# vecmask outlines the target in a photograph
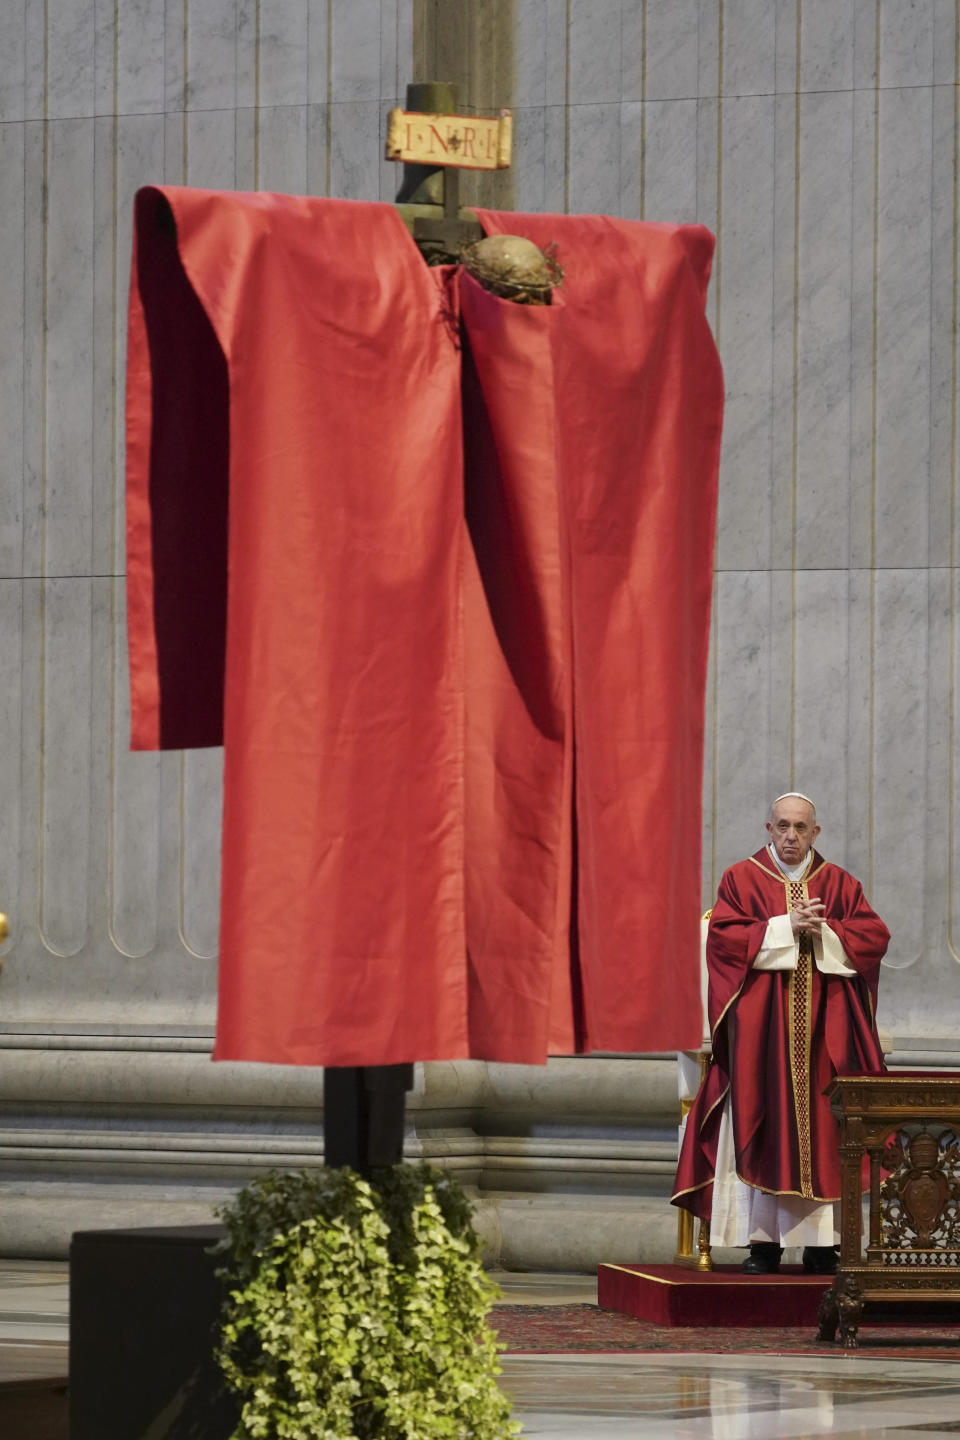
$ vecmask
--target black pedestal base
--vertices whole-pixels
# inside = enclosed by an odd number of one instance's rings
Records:
[[[75,1233],[70,1251],[70,1358],[69,1403],[71,1440],[142,1440],[200,1440],[226,1440],[237,1424],[239,1410],[225,1389],[212,1354],[222,1294],[209,1248],[224,1233],[221,1227],[214,1225]]]

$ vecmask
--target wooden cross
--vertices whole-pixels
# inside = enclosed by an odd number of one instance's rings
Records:
[[[512,113],[503,109],[496,117],[469,117],[456,114],[456,87],[446,83],[430,82],[407,85],[407,110],[396,108],[389,112],[385,158],[404,163],[404,178],[397,196],[397,209],[430,264],[457,259],[462,248],[482,238],[483,232],[472,211],[459,209],[459,170],[493,170],[510,168],[512,148]],[[437,216],[437,205],[442,204],[442,218]]]
[[[441,83],[420,83],[407,86],[407,110],[394,109],[390,111],[385,158],[404,163],[404,174],[396,207],[429,265],[458,261],[462,248],[483,238],[483,230],[472,211],[459,209],[459,170],[464,169],[494,170],[510,167],[513,117],[505,110],[493,119],[457,115],[455,86]],[[349,1167],[368,1177],[402,1160],[405,1123],[405,1095],[414,1085],[413,1064],[324,1068],[324,1163],[330,1168]]]

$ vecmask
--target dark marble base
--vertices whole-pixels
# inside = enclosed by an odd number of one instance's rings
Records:
[[[142,1440],[149,1431],[150,1440],[227,1440],[237,1422],[236,1405],[226,1392],[213,1357],[214,1337],[222,1295],[209,1247],[224,1233],[218,1226],[76,1232],[70,1254],[70,1440]]]

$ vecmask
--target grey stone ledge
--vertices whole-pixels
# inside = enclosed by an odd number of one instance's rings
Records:
[[[0,1127],[0,1174],[41,1176],[91,1174],[110,1179],[129,1176],[230,1178],[240,1182],[268,1168],[294,1169],[314,1167],[323,1163],[323,1137],[249,1135],[125,1129],[28,1128],[21,1126]],[[422,1159],[459,1173],[470,1172],[487,1189],[496,1189],[498,1178],[524,1189],[562,1187],[565,1183],[597,1189],[616,1177],[624,1180],[672,1175],[676,1162],[676,1144],[638,1141],[600,1142],[588,1135],[576,1140],[520,1140],[481,1136],[465,1130],[435,1142],[429,1135],[408,1137],[404,1150],[407,1160]]]
[[[644,1263],[671,1257],[676,1239],[676,1212],[661,1198],[626,1196],[475,1196],[475,1222],[489,1266],[510,1270],[540,1270],[591,1273],[602,1259],[612,1263]],[[78,1230],[159,1225],[192,1225],[215,1220],[214,1208],[230,1200],[230,1189],[205,1187],[163,1188],[151,1186],[53,1183],[12,1185],[0,1180],[0,1230],[6,1255],[62,1259],[68,1252],[70,1236]]]
[[[59,1037],[49,1037],[50,1045],[0,1046],[0,1106],[45,1104],[53,1106],[110,1107],[133,1113],[140,1107],[213,1108],[267,1113],[272,1110],[318,1117],[323,1101],[322,1071],[318,1068],[210,1061],[208,1054],[187,1050],[127,1050],[64,1046],[54,1043]],[[498,1064],[476,1061],[438,1062],[416,1067],[415,1088],[408,1098],[408,1114],[415,1124],[420,1114],[430,1114],[439,1123],[463,1123],[482,1111],[495,1129],[495,1116],[510,1115],[518,1122],[525,1117],[549,1115],[554,1123],[601,1116],[623,1123],[641,1114],[673,1124],[679,1114],[675,1061],[661,1058],[555,1058],[543,1067]]]

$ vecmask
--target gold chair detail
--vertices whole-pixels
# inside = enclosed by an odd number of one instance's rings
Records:
[[[708,909],[701,918],[701,993],[703,1008],[705,1035],[698,1051],[678,1052],[678,1084],[681,1112],[680,1135],[700,1086],[709,1068],[712,1058],[707,1011],[706,937],[712,909]],[[683,1209],[678,1209],[676,1264],[694,1267],[702,1271],[710,1271],[714,1268],[711,1253],[709,1221],[700,1221],[694,1249],[694,1215]]]

